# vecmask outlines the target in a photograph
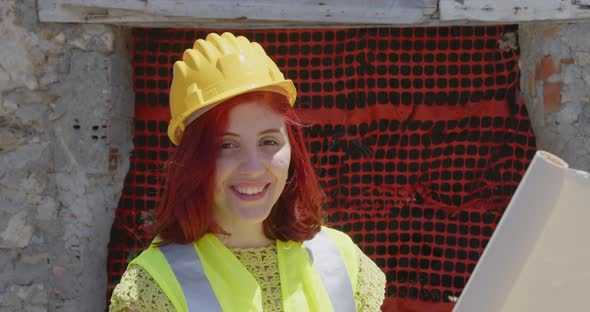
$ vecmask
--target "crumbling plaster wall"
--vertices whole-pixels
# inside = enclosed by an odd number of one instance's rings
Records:
[[[0,311],[105,311],[107,248],[111,224],[128,167],[129,154],[132,148],[131,129],[133,114],[132,72],[125,40],[129,38],[128,30],[101,25],[38,24],[35,0],[1,0],[0,5]]]
[[[576,23],[540,23],[524,24],[519,27],[519,39],[521,52],[520,67],[522,71],[521,84],[537,141],[538,148],[552,152],[565,160],[573,168],[590,171],[590,22],[580,22]]]

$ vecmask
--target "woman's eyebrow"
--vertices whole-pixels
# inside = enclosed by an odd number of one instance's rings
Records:
[[[280,129],[272,128],[260,132],[259,135],[273,134],[277,133],[281,133]],[[224,136],[229,136],[240,137],[240,135],[232,132],[226,132],[225,131]]]
[[[261,135],[270,134],[281,133],[280,129],[272,128],[273,129],[268,129],[261,132],[258,134]]]

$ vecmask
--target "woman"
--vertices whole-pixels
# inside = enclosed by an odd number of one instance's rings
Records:
[[[165,192],[158,208],[154,227],[158,237],[147,250],[131,262],[120,283],[113,292],[109,311],[378,311],[384,298],[385,275],[344,233],[321,226],[323,196],[304,147],[299,123],[293,107],[296,91],[292,81],[287,80],[259,45],[225,32],[222,36],[211,34],[204,40],[197,40],[193,48],[185,51],[183,59],[175,64],[170,96],[172,118],[168,131],[171,141],[178,146],[169,165]]]

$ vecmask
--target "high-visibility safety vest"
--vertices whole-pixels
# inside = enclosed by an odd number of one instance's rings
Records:
[[[178,312],[211,311],[262,311],[262,291],[256,280],[245,267],[221,241],[214,234],[207,234],[193,244],[171,244],[160,247],[151,246],[128,264],[142,266],[155,280]],[[354,298],[357,288],[359,262],[356,247],[348,235],[323,226],[321,231],[313,238],[303,243],[276,241],[278,264],[282,295],[282,303],[284,312],[315,311],[335,311],[339,312],[356,311]]]

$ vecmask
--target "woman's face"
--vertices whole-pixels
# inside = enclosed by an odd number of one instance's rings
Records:
[[[225,230],[231,232],[232,227],[248,224],[257,224],[263,222],[268,216],[271,210],[283,191],[288,175],[291,151],[285,124],[281,116],[265,106],[254,101],[242,103],[229,112],[228,128],[222,139],[219,156],[216,165],[214,204],[214,211],[215,221]]]

